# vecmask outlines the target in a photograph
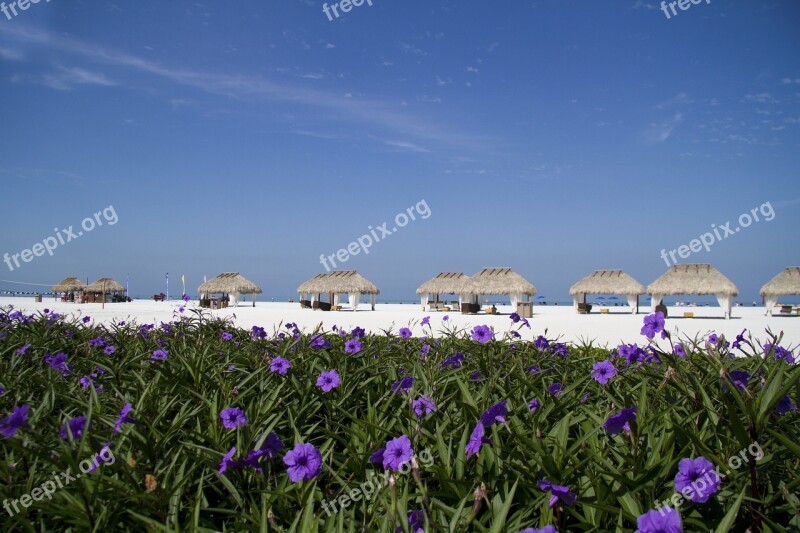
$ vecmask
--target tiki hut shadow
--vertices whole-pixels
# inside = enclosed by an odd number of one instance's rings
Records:
[[[335,271],[330,273],[322,274],[313,277],[300,285],[297,290],[300,295],[300,304],[302,308],[320,309],[324,311],[341,310],[340,299],[342,295],[347,295],[349,305],[353,311],[357,311],[361,296],[365,294],[370,294],[371,310],[375,311],[376,296],[380,293],[380,289],[373,283],[354,271]],[[322,301],[322,295],[327,295],[328,301]]]
[[[674,266],[647,287],[647,291],[652,297],[652,311],[656,313],[656,308],[662,301],[665,296],[686,295],[715,295],[726,319],[731,319],[732,299],[738,295],[738,289],[730,280],[709,264],[688,264]]]
[[[212,279],[205,282],[198,287],[198,291],[200,294],[200,307],[215,309],[215,308],[226,308],[232,300],[232,306],[237,307],[241,296],[248,294],[252,295],[252,306],[255,307],[256,299],[256,294],[260,294],[264,291],[260,287],[237,272],[225,272]],[[214,296],[219,294],[219,298]]]
[[[760,294],[765,299],[766,315],[773,316],[774,307],[778,304],[778,299],[783,296],[793,296],[800,295],[800,267],[787,267],[785,270],[777,275],[760,289]],[[785,317],[792,316],[792,306],[782,306],[780,315]],[[800,309],[798,309],[795,316],[800,316]]]
[[[597,270],[574,284],[570,289],[570,294],[573,298],[574,309],[580,314],[588,314],[591,310],[591,305],[587,304],[586,295],[616,295],[625,296],[631,309],[629,313],[637,315],[639,308],[639,296],[645,293],[645,286],[622,270]],[[603,314],[628,314],[628,312],[611,313],[610,308],[605,310]]]

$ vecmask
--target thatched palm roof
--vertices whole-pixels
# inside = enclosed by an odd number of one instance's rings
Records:
[[[672,267],[664,274],[647,287],[647,294],[671,295],[682,294],[715,295],[721,294],[731,296],[738,296],[738,289],[730,280],[709,264],[688,264],[686,265],[676,265]]]
[[[244,277],[238,273],[232,272],[220,273],[217,277],[202,283],[198,288],[198,292],[202,294],[215,294],[219,293],[226,294],[234,293],[247,294],[260,294],[264,291],[259,286]]]
[[[125,292],[125,288],[122,284],[110,278],[100,278],[89,285],[85,287],[85,292],[100,293],[104,292],[107,293]]]
[[[379,294],[380,290],[376,285],[354,271],[337,271],[325,274],[320,274],[314,277],[300,285],[297,290],[299,294],[325,294],[332,293],[336,294],[353,293],[357,292],[363,294]]]
[[[524,294],[529,295],[536,295],[536,289],[533,285],[518,274],[514,272],[509,268],[486,268],[481,271],[470,278],[465,284],[471,294],[492,295]]]
[[[458,294],[464,291],[467,282],[470,278],[464,274],[459,272],[441,272],[438,275],[422,284],[416,291],[416,294],[421,295],[431,294],[435,295],[450,294]]]
[[[84,291],[87,285],[79,279],[75,277],[68,277],[52,287],[52,292],[67,292]]]
[[[780,273],[761,288],[760,294],[763,296],[775,296],[800,295],[800,267],[787,267],[784,271]]]
[[[642,284],[626,273],[621,270],[597,270],[590,274],[573,285],[569,290],[570,295],[585,294],[609,294],[632,295],[644,294],[645,288]]]

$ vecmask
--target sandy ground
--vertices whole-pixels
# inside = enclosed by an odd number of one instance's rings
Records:
[[[321,324],[328,331],[335,325],[349,329],[357,326],[376,333],[410,326],[415,335],[436,335],[445,326],[468,330],[477,325],[489,325],[498,335],[508,330],[512,324],[509,315],[513,310],[507,306],[498,306],[499,315],[462,315],[457,312],[448,313],[423,311],[421,305],[378,304],[375,311],[370,311],[368,304],[361,304],[358,311],[323,312],[301,309],[298,303],[257,302],[255,309],[249,301],[234,308],[210,311],[218,317],[234,317],[236,326],[247,328],[257,325],[271,331],[282,323],[295,322],[304,331],[311,331]],[[644,342],[640,330],[645,316],[644,307],[638,315],[631,315],[627,307],[611,307],[608,314],[577,315],[571,306],[534,306],[530,329],[524,328],[520,331],[526,341],[546,332],[548,338],[579,343],[591,341],[600,346],[615,346],[623,342]],[[689,308],[670,307],[666,327],[680,336],[692,338],[712,333],[723,334],[731,340],[746,327],[758,339],[766,340],[766,330],[784,334],[783,346],[789,348],[800,346],[800,316],[764,316],[764,308],[741,307],[733,309],[732,320],[723,320],[721,309],[710,307]],[[75,304],[46,300],[37,304],[32,298],[0,297],[0,307],[12,306],[30,313],[48,308],[62,314],[89,315],[96,321],[108,323],[115,320],[135,321],[140,324],[167,322],[173,319],[183,302],[178,301],[162,302],[139,300],[128,303],[106,304],[103,310],[100,304]],[[431,330],[418,325],[424,316],[430,316]],[[694,312],[696,318],[682,318],[685,311]],[[187,304],[187,310],[196,308],[197,300]]]

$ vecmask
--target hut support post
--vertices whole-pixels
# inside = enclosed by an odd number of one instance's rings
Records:
[[[256,298],[256,294],[254,291],[252,294],[252,306],[255,307]]]
[[[375,294],[371,294],[371,310],[374,311],[375,311],[376,296]]]

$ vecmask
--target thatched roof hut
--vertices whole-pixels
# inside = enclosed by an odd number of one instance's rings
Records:
[[[86,284],[76,277],[68,277],[52,287],[53,293],[66,292],[81,292],[85,290]]]
[[[230,294],[233,301],[233,306],[238,306],[239,299],[242,294],[251,294],[254,308],[255,306],[256,294],[261,294],[263,291],[260,286],[249,280],[237,272],[225,272],[205,282],[198,287],[198,291],[201,295],[201,299],[203,295],[224,294]]]
[[[371,298],[371,306],[374,311],[376,295],[380,293],[380,289],[373,283],[354,271],[336,271],[325,274],[319,274],[300,285],[297,289],[302,298],[306,295],[311,295],[311,305],[320,300],[321,294],[329,294],[332,300],[331,305],[338,305],[340,295],[347,294],[351,308],[356,310],[362,294],[369,294]]]
[[[709,295],[715,295],[720,305],[725,310],[725,318],[730,318],[732,298],[738,295],[738,289],[730,280],[709,264],[688,264],[674,266],[647,287],[647,292],[651,295],[653,310],[660,304],[664,296],[682,294]]]
[[[573,297],[576,311],[579,303],[586,303],[586,294],[606,294],[626,296],[633,314],[638,313],[638,296],[645,293],[645,287],[639,282],[622,270],[596,270],[570,287],[570,293]]]
[[[85,287],[84,291],[88,293],[107,293],[105,294],[121,293],[125,292],[125,287],[121,284],[111,278],[99,278],[92,283],[86,286]]]
[[[461,302],[461,296],[469,294],[469,290],[468,282],[470,278],[461,272],[441,272],[436,276],[425,282],[416,290],[416,294],[420,295],[423,308],[427,305],[430,296],[433,296],[437,302],[440,295],[454,294],[458,294]]]
[[[531,296],[536,294],[536,289],[532,284],[509,268],[486,268],[471,277],[466,283],[466,288],[468,293],[475,296],[478,301],[482,295],[509,295],[512,306],[516,307],[518,302],[522,300],[522,295],[527,295],[529,300]]]
[[[772,315],[773,308],[776,304],[779,297],[791,295],[800,295],[800,267],[787,267],[784,271],[778,274],[762,287],[760,292],[761,296],[765,298],[765,303],[767,311],[767,315]]]

